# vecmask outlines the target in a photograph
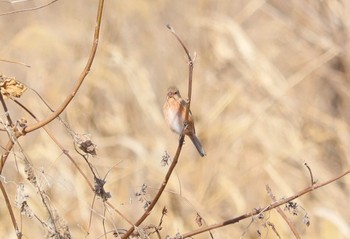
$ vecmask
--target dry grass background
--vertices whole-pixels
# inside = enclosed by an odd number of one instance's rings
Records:
[[[143,213],[143,205],[134,194],[144,184],[148,185],[147,196],[150,200],[160,185],[167,169],[159,164],[165,149],[173,156],[177,145],[177,137],[165,125],[160,112],[168,85],[177,85],[185,96],[187,84],[187,64],[185,54],[165,25],[169,22],[185,42],[190,51],[197,53],[194,74],[192,110],[195,116],[197,132],[207,152],[207,158],[200,158],[192,144],[187,139],[177,168],[157,206],[145,224],[157,224],[164,205],[169,211],[163,224],[162,236],[191,231],[197,227],[195,220],[198,211],[209,224],[234,217],[271,202],[264,185],[269,184],[277,198],[287,197],[309,185],[309,175],[303,163],[307,162],[319,182],[329,179],[350,167],[349,100],[349,63],[350,5],[347,0],[305,1],[259,0],[149,1],[106,1],[98,51],[90,74],[75,98],[62,116],[77,133],[90,133],[93,141],[98,147],[98,156],[90,159],[102,177],[108,172],[106,188],[112,195],[111,202],[133,222]],[[95,23],[97,1],[61,1],[37,11],[1,16],[0,21],[1,38],[0,55],[2,59],[15,60],[29,64],[31,68],[0,62],[0,73],[14,77],[35,89],[55,108],[62,102],[81,72],[89,54]],[[46,185],[52,205],[67,223],[74,238],[83,238],[89,219],[93,194],[75,168],[42,129],[19,139],[26,155],[32,162],[42,185]],[[349,176],[296,200],[308,213],[311,224],[308,228],[303,223],[303,210],[296,216],[290,215],[302,238],[350,238]],[[282,238],[293,238],[290,229],[277,213],[273,211],[265,214],[265,220],[257,220],[247,229],[250,219],[213,231],[214,238],[239,238],[246,231],[245,238],[258,238],[257,229],[262,233],[262,238],[277,238],[271,228],[263,225],[267,220],[273,223]],[[47,215],[35,190],[25,179],[21,153],[17,147],[7,162],[2,174],[8,182],[5,186],[13,203],[17,184],[23,182],[30,196],[29,203],[39,218],[46,219]],[[69,150],[78,164],[92,178],[82,158],[74,152],[72,140],[63,125],[57,120],[48,125],[62,145]],[[45,238],[45,232],[37,220],[19,216],[16,210],[16,216],[26,238]],[[28,90],[20,100],[41,119],[50,113],[34,93]],[[4,201],[0,205],[0,238],[16,238]],[[94,204],[92,227],[88,238],[99,238],[103,233],[101,199]],[[17,3],[0,1],[0,13],[41,5],[45,1],[28,1]],[[106,223],[108,229],[130,227],[119,217],[109,210]],[[13,119],[24,117],[31,123],[35,122],[27,114],[8,102]],[[7,139],[3,132],[0,139],[2,147]],[[209,238],[209,234],[202,234],[194,238]]]

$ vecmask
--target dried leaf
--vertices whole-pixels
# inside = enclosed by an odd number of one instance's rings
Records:
[[[82,151],[93,156],[97,155],[96,154],[96,146],[91,140],[88,134],[82,134],[78,135],[78,133],[74,138],[75,142]]]
[[[106,182],[105,180],[97,178],[97,177],[94,178],[95,184],[95,190],[94,190],[96,194],[97,195],[101,197],[104,202],[108,200],[110,197],[111,199],[111,195],[110,193],[105,191],[104,186],[104,185]]]
[[[198,226],[201,227],[203,224],[203,219],[197,212],[196,219],[195,220]]]
[[[166,150],[163,156],[162,155],[161,166],[164,167],[168,165],[170,160],[170,156]]]
[[[16,97],[19,98],[27,88],[27,87],[13,77],[7,77],[3,75],[0,75],[0,83],[1,93],[5,99],[12,97]]]
[[[303,220],[303,221],[306,226],[310,226],[310,220],[308,214],[305,214]]]
[[[54,238],[71,239],[72,237],[70,233],[69,227],[67,225],[66,221],[54,210],[52,210],[51,213],[52,216],[45,222],[43,224],[47,230],[47,238]]]
[[[27,180],[31,183],[36,186],[37,185],[37,181],[35,173],[32,166],[29,162],[27,162],[26,160],[25,165],[24,171],[27,177]]]
[[[15,202],[15,206],[20,209],[21,214],[26,216],[29,218],[33,218],[34,216],[34,214],[29,206],[27,202],[28,197],[29,198],[28,194],[25,193],[23,184],[21,184],[17,186],[17,189]]]

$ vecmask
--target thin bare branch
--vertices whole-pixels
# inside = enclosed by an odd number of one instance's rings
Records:
[[[94,191],[94,187],[90,181],[88,177],[79,166],[75,161],[71,155],[70,155],[69,151],[65,149],[53,135],[49,129],[45,126],[43,128],[46,132],[48,135],[53,141],[61,150],[71,162],[79,172],[85,180],[88,185],[92,191]],[[106,202],[113,210],[127,222],[131,225],[133,224],[118,210],[110,203],[108,202]],[[26,107],[18,101],[16,100],[13,101],[18,104],[21,107],[36,120],[38,121],[38,120],[34,114]],[[1,174],[2,165],[1,163],[0,166],[0,172]]]
[[[122,238],[124,239],[128,238],[135,229],[137,227],[149,216],[152,210],[157,203],[165,188],[170,178],[170,177],[176,166],[181,152],[184,141],[185,134],[183,132],[180,137],[179,142],[176,153],[168,170],[163,181],[163,182],[156,195],[144,213],[130,229],[124,234]],[[190,90],[192,90],[192,78],[193,66],[193,62],[189,53],[187,49],[181,40],[177,35],[174,30],[170,25],[167,25],[167,28],[173,33],[176,38],[180,43],[185,51],[189,59],[189,66],[190,64],[189,71],[189,102],[190,102],[191,93]],[[190,105],[188,103],[188,107],[186,107],[186,122],[188,119],[189,111],[189,107]],[[185,130],[185,126],[184,129],[182,130]]]
[[[311,186],[315,184],[316,182],[314,180],[313,175],[311,169],[306,162],[304,164],[308,170],[309,174],[310,174]]]
[[[171,175],[174,170],[179,158],[184,140],[184,133],[180,138],[180,140],[176,153],[164,179],[163,182],[156,195],[150,204],[147,208],[147,209],[144,213],[130,229],[123,235],[122,239],[125,239],[129,237],[131,233],[135,230],[135,227],[138,227],[150,214],[152,210],[158,201],[164,190],[169,180]]]
[[[262,209],[255,209],[252,211],[231,219],[227,220],[204,227],[198,229],[181,235],[181,238],[185,238],[192,237],[192,236],[200,234],[207,231],[219,228],[236,223],[242,220],[259,214],[263,211],[268,211],[284,204],[302,196],[305,194],[309,193],[312,191],[332,183],[349,174],[350,174],[350,169],[348,169],[348,170],[322,183],[315,183],[314,185],[310,186],[291,196],[281,200],[275,202],[267,206]]]
[[[0,101],[2,106],[7,119],[7,121],[5,127],[9,125],[10,126],[14,125],[13,124],[11,117],[8,111],[8,109],[2,94],[1,93],[0,91]]]
[[[75,96],[86,77],[90,71],[92,64],[94,60],[98,45],[101,23],[103,8],[104,4],[104,0],[100,0],[99,3],[96,22],[94,37],[92,47],[90,53],[90,55],[85,67],[76,83],[70,93],[66,98],[59,108],[50,115],[47,118],[32,125],[27,127],[25,130],[25,133],[28,133],[40,128],[45,125],[49,123],[56,118],[64,111],[71,101]]]
[[[6,151],[1,155],[0,164],[0,173],[1,175],[4,166],[8,157],[8,156],[14,145],[14,143],[10,138],[6,146],[4,151]]]
[[[1,62],[4,62],[17,64],[30,68],[31,66],[25,63],[21,62],[8,60],[2,59],[0,59]]]
[[[176,33],[174,29],[168,24],[166,26],[173,34],[179,42],[183,48],[188,58],[189,62],[193,61],[192,60],[188,50],[187,49],[183,42]]]
[[[58,1],[59,0],[53,0],[50,2],[37,7],[30,8],[19,10],[8,12],[2,13],[1,12],[0,17],[2,16],[14,14],[19,13],[32,11],[41,9],[46,7]]]
[[[10,201],[8,197],[5,189],[0,179],[0,188],[5,200],[12,222],[13,225],[18,239],[22,237],[22,234],[19,229],[17,224],[16,219],[13,212]]]
[[[188,72],[189,76],[188,81],[188,106],[185,113],[185,117],[186,121],[188,120],[189,110],[190,112],[190,107],[192,96],[192,83],[193,71],[194,61],[191,56],[188,50],[185,45],[181,39],[177,34],[173,28],[168,24],[166,26],[172,33],[181,45],[183,48],[188,58],[189,71]]]

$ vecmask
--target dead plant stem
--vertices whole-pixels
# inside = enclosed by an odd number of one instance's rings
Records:
[[[304,189],[297,193],[287,198],[282,199],[271,204],[265,207],[259,209],[255,209],[252,211],[231,219],[223,221],[224,222],[217,223],[204,227],[198,229],[187,233],[182,234],[181,238],[185,238],[192,237],[192,236],[200,234],[207,231],[219,228],[236,223],[242,220],[259,214],[266,211],[273,209],[302,196],[303,195],[322,187],[332,183],[336,181],[350,173],[350,169],[348,169],[348,170],[322,183],[317,183]]]
[[[157,203],[163,192],[169,180],[171,175],[175,168],[179,159],[185,136],[183,132],[180,137],[179,142],[176,153],[171,164],[159,189],[156,195],[147,209],[143,214],[131,228],[123,235],[122,239],[124,239],[128,238],[135,229],[136,227],[140,226],[143,221],[149,216],[152,210]],[[185,122],[187,122],[189,113],[190,111],[190,106],[192,86],[193,61],[187,49],[172,27],[168,24],[167,27],[174,35],[181,45],[185,51],[188,57],[189,63],[189,76],[188,83],[189,87],[188,92],[188,104],[186,108],[185,117]]]
[[[99,3],[98,9],[95,29],[92,47],[90,53],[90,55],[85,67],[82,72],[79,78],[66,98],[61,105],[61,106],[45,119],[33,124],[33,125],[29,126],[25,129],[25,133],[28,133],[40,128],[49,123],[53,120],[57,118],[66,108],[75,96],[86,77],[90,71],[92,64],[94,60],[98,45],[100,32],[101,22],[104,3],[104,0],[100,0]]]

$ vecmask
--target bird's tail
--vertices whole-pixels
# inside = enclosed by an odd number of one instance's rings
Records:
[[[193,143],[201,156],[204,157],[206,154],[197,136],[194,134],[195,135],[191,135],[190,138]]]

